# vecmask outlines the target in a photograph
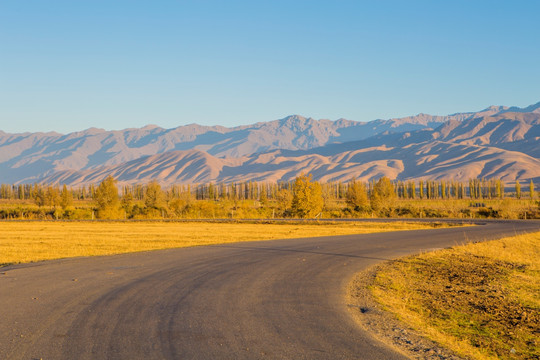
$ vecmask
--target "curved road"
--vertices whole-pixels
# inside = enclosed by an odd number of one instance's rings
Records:
[[[345,302],[345,286],[355,273],[381,261],[420,251],[450,246],[468,240],[490,239],[527,231],[540,231],[540,221],[491,221],[482,226],[374,234],[230,244],[92,258],[71,259],[0,268],[0,359],[309,359],[401,359],[405,358],[373,338],[354,323]]]

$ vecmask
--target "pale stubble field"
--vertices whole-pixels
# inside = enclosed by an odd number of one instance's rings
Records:
[[[6,221],[0,223],[0,266],[10,264],[24,263],[72,257],[108,255],[133,252],[249,241],[357,234],[402,230],[427,229],[441,224],[395,222],[387,223],[352,222],[330,223],[325,222],[295,223],[233,222],[171,222],[149,221],[124,222],[84,221],[63,222],[47,221]]]

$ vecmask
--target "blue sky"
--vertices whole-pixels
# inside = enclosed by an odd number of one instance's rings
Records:
[[[362,121],[426,113],[442,115],[463,111],[476,111],[491,105],[525,106],[540,101],[540,29],[537,18],[540,8],[538,1],[260,1],[100,1],[5,0],[0,2],[0,131],[13,132],[53,130],[64,133],[94,127],[117,129],[155,124],[169,128],[191,123],[232,126],[276,119],[292,114],[331,119],[344,118]]]

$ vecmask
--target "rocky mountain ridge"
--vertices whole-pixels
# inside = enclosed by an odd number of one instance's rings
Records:
[[[93,128],[65,135],[54,133],[0,134],[0,183],[54,182],[78,185],[98,182],[109,173],[126,183],[144,182],[156,179],[164,184],[254,180],[263,181],[288,181],[302,172],[310,172],[319,180],[346,180],[354,176],[366,180],[383,176],[401,179],[424,178],[441,178],[498,177],[508,179],[540,178],[540,102],[523,109],[493,106],[476,113],[461,113],[445,116],[418,115],[406,118],[360,122],[343,119],[331,120],[316,120],[296,115],[277,120],[232,128],[191,124],[172,129],[164,129],[156,126],[116,131],[107,131]]]

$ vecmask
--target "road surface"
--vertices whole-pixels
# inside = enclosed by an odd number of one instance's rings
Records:
[[[295,359],[404,359],[402,355],[385,346],[355,324],[350,315],[345,298],[345,287],[355,273],[381,261],[420,251],[446,247],[468,240],[490,239],[525,231],[540,231],[540,222],[493,221],[481,226],[374,234],[242,243],[157,251],[102,257],[71,259],[0,268],[0,359]]]

